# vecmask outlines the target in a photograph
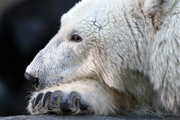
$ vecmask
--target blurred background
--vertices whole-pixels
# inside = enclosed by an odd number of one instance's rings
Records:
[[[25,79],[23,75],[27,66],[32,60],[39,50],[43,48],[47,43],[57,32],[60,26],[60,17],[80,0],[0,0],[0,116],[18,115],[22,115],[28,114],[26,110],[27,102],[29,100],[27,96],[34,90],[33,86],[30,82]]]

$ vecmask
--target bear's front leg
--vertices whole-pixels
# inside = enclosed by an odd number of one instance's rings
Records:
[[[51,87],[34,93],[29,102],[28,111],[32,114],[48,114],[52,113],[64,115],[62,114],[93,114],[91,113],[98,115],[112,115],[119,111],[120,101],[119,92],[116,91],[107,86],[100,82],[96,81],[92,79],[83,79],[85,80],[81,80],[70,82],[72,83],[61,84],[58,86]]]

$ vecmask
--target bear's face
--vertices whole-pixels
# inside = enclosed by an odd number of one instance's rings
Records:
[[[62,21],[62,25],[60,30],[54,38],[48,43],[46,47],[39,52],[32,62],[28,67],[26,71],[39,79],[39,84],[40,88],[44,88],[46,86],[57,84],[60,82],[69,82],[78,78],[89,77],[95,77],[95,73],[93,73],[95,70],[95,65],[93,61],[94,60],[93,55],[94,54],[96,50],[95,46],[92,47],[92,45],[88,46],[87,38],[84,33],[85,30],[81,28],[81,32],[79,26],[81,25],[76,25],[74,26],[70,23],[71,28],[66,26],[68,23],[65,25],[63,25],[65,21]],[[88,39],[88,41],[92,41],[90,40]]]
[[[97,59],[93,57],[98,57],[100,56],[96,54],[100,52],[99,51],[96,42],[97,41],[96,37],[93,33],[94,29],[91,24],[90,24],[86,21],[81,19],[77,19],[78,15],[72,16],[73,12],[77,12],[72,9],[71,11],[63,16],[61,20],[61,27],[57,34],[55,35],[45,47],[45,48],[40,51],[36,56],[29,66],[27,67],[26,72],[30,74],[30,75],[38,78],[39,80],[38,85],[40,89],[49,86],[56,84],[60,82],[69,82],[76,79],[81,78],[86,78],[90,77],[92,78],[97,78],[96,67],[94,59]],[[96,20],[91,20],[94,21]]]
[[[126,21],[126,17],[120,17],[125,14],[124,11],[123,1],[119,1],[120,3],[116,4],[119,0],[111,2],[109,1],[104,2],[100,0],[99,1],[84,0],[78,4],[74,7],[67,13],[62,16],[61,21],[61,28],[52,40],[48,43],[46,47],[39,52],[30,65],[26,68],[26,73],[30,74],[30,75],[39,79],[39,88],[43,88],[46,86],[50,86],[56,84],[60,82],[69,82],[77,79],[90,78],[97,79],[101,81],[105,81],[109,86],[118,86],[118,87],[122,85],[121,81],[111,82],[114,78],[118,79],[119,76],[120,66],[119,66],[123,59],[125,63],[127,61],[125,57],[130,55],[124,51],[129,51],[132,49],[128,46],[132,46],[129,41],[132,37],[130,32],[129,27]],[[126,46],[124,42],[129,42]],[[109,9],[106,8],[108,4]],[[132,11],[131,8],[127,10]]]

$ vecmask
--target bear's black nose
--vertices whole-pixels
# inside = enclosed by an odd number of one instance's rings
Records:
[[[36,85],[36,88],[38,86],[39,82],[39,78],[37,77],[35,77],[26,72],[25,71],[24,76],[25,78]]]

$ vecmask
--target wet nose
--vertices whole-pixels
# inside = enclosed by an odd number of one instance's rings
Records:
[[[25,71],[24,76],[28,81],[29,81],[33,83],[37,86],[38,86],[39,82],[39,78],[37,77],[35,77],[26,72]]]

